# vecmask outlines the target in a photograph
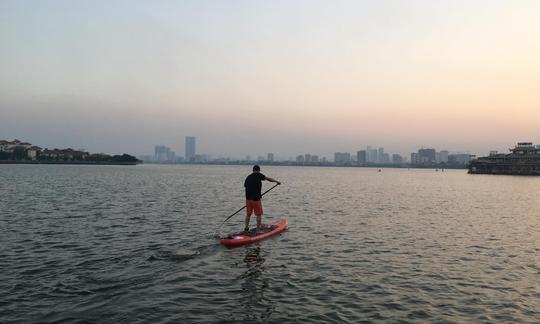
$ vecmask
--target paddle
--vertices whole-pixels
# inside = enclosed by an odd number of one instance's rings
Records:
[[[245,204],[244,206],[231,215],[226,218],[221,224],[216,231],[216,234],[223,225],[223,224],[232,217],[237,214],[241,211],[246,208]],[[267,190],[263,193],[262,193],[261,197],[263,196],[270,191],[279,185],[279,184],[274,185],[274,186]]]

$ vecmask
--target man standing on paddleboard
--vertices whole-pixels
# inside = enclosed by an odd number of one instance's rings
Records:
[[[244,231],[249,231],[249,226],[250,218],[253,212],[254,212],[257,218],[257,231],[261,231],[261,223],[263,211],[261,199],[262,197],[261,191],[262,187],[262,180],[264,180],[276,183],[280,185],[281,183],[273,178],[267,177],[264,174],[260,173],[260,167],[257,165],[253,165],[253,173],[247,176],[244,183],[246,199],[246,210],[245,227]]]

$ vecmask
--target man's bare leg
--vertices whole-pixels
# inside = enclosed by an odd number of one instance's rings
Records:
[[[262,230],[261,226],[262,224],[261,225],[262,221],[262,215],[256,215],[257,219],[257,230]]]
[[[250,220],[251,215],[247,214],[246,213],[245,222],[245,231],[248,231],[249,230],[249,226]]]

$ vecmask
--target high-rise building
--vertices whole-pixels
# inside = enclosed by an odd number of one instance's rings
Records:
[[[419,163],[418,158],[418,153],[411,153],[411,158],[409,159],[411,159],[410,163],[412,164],[416,164]]]
[[[367,152],[365,150],[361,150],[357,152],[357,163],[360,164],[365,164],[367,161]]]
[[[307,153],[309,154],[305,154],[304,157],[304,161],[307,162],[311,162],[311,154]]]
[[[176,153],[175,152],[170,150],[171,149],[168,149],[167,156],[167,161],[171,162],[175,161],[176,155]]]
[[[392,163],[396,164],[400,164],[403,163],[403,157],[401,155],[397,154],[393,154],[392,157]]]
[[[384,148],[380,147],[378,149],[377,157],[377,161],[375,162],[381,163],[385,163],[384,160]]]
[[[420,163],[427,164],[431,164],[436,162],[436,153],[435,149],[419,149],[418,152],[418,162]]]
[[[274,154],[272,153],[268,153],[267,156],[267,161],[272,162],[274,161]]]
[[[351,160],[350,153],[343,153],[338,152],[334,153],[334,162],[337,164],[349,164]]]
[[[439,152],[439,163],[448,163],[448,160],[449,152],[445,150],[443,150]]]
[[[162,145],[156,145],[155,147],[155,151],[154,160],[157,162],[163,162],[167,161],[169,152],[171,150],[167,147]]]
[[[376,149],[372,149],[371,146],[367,146],[366,151],[367,155],[366,162],[371,163],[377,163],[378,161],[378,150]]]
[[[185,160],[188,162],[194,162],[196,153],[196,138],[192,136],[186,136],[185,139]]]
[[[154,162],[174,162],[176,158],[176,155],[174,151],[173,151],[168,147],[161,145],[156,145],[155,148]]]
[[[372,155],[372,150],[371,146],[368,145],[366,148],[366,162],[371,162],[371,157],[372,159],[371,153]]]

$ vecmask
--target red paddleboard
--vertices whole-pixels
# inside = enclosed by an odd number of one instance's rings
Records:
[[[288,226],[288,220],[277,220],[267,225],[261,232],[256,232],[254,228],[248,232],[240,232],[226,236],[228,237],[221,238],[220,243],[228,247],[237,246],[248,244],[270,237],[278,234],[284,231]]]

